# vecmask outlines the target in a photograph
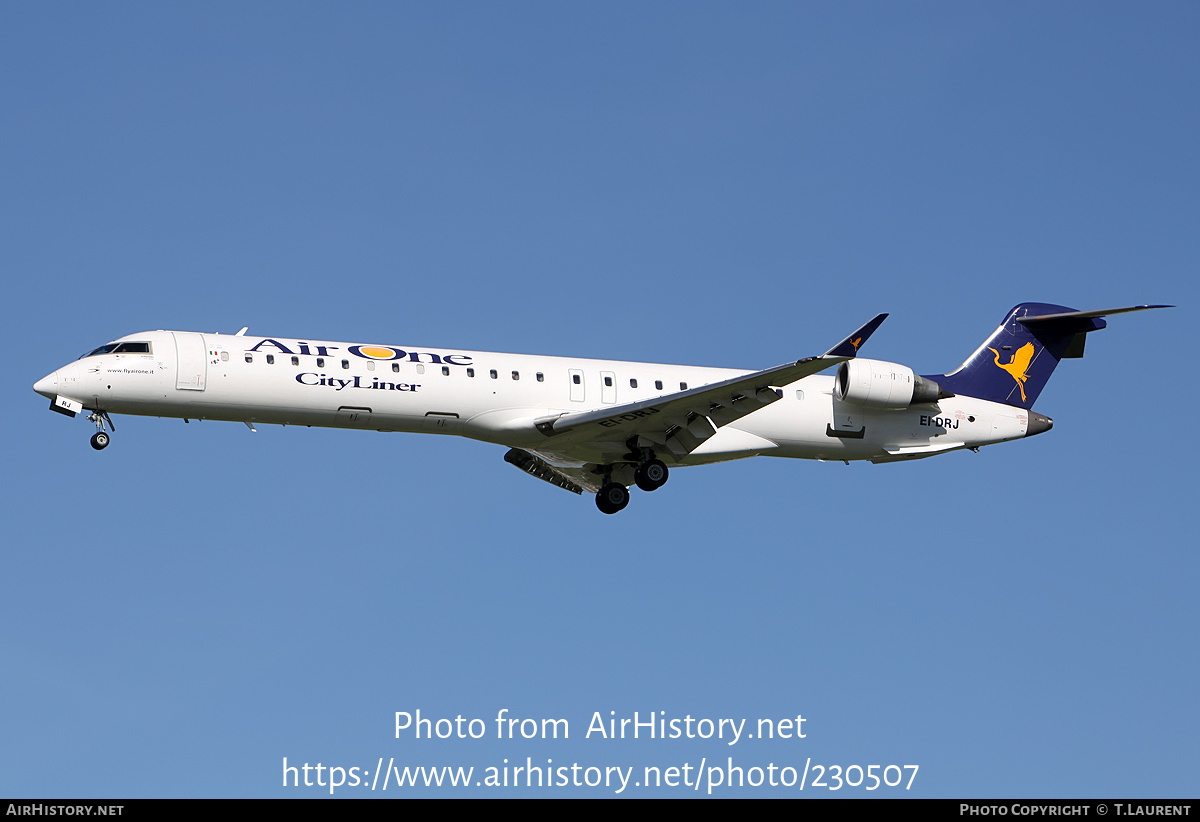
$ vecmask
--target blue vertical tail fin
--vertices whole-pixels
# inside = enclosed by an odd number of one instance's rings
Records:
[[[1079,311],[1062,306],[1038,303],[1023,303],[1014,307],[1000,326],[957,370],[947,375],[930,377],[950,392],[1027,409],[1031,408],[1061,359],[1082,357],[1086,334],[1107,327],[1103,316],[1170,306],[1140,306],[1094,311]]]

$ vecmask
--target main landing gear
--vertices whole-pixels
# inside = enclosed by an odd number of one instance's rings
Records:
[[[629,491],[625,486],[618,483],[609,482],[603,486],[596,496],[596,504],[600,511],[606,514],[614,514],[625,508],[628,504],[630,497]]]
[[[650,492],[662,487],[667,481],[669,474],[668,468],[664,463],[653,456],[653,452],[643,451],[643,459],[633,471],[634,484],[642,490]],[[608,466],[605,473],[605,482],[596,496],[596,503],[599,510],[606,514],[614,514],[624,509],[629,503],[630,495],[627,485],[612,480],[613,466]]]
[[[109,435],[105,430],[106,422],[109,429],[115,431],[115,426],[112,421],[107,412],[96,410],[87,417],[87,420],[95,422],[98,430],[92,437],[90,441],[91,447],[96,450],[102,450],[107,447],[110,441]]]
[[[648,492],[656,490],[665,484],[669,475],[667,467],[663,462],[657,459],[650,459],[638,466],[635,472],[635,483],[642,490]]]

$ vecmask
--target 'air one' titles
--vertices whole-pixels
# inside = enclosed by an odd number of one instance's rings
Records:
[[[414,351],[410,352],[390,346],[366,345],[351,345],[346,350],[349,354],[363,359],[377,361],[393,361],[406,360],[413,363],[444,364],[458,366],[468,366],[472,364],[472,356],[463,354],[441,354],[425,351]],[[257,352],[264,346],[270,346],[280,353],[292,355],[311,355],[328,357],[330,351],[341,349],[337,346],[319,344],[310,346],[308,342],[298,341],[294,343],[296,350],[275,339],[265,338],[247,351],[251,353]]]

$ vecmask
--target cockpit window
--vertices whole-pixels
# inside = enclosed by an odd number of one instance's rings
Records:
[[[150,342],[120,342],[118,343],[110,343],[100,347],[81,357],[83,358],[112,353],[132,353],[147,354],[151,353]]]

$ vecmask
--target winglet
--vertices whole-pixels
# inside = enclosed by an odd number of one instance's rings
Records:
[[[839,357],[854,358],[859,348],[871,335],[887,317],[887,313],[881,313],[846,338],[827,352],[824,356],[829,357]]]

